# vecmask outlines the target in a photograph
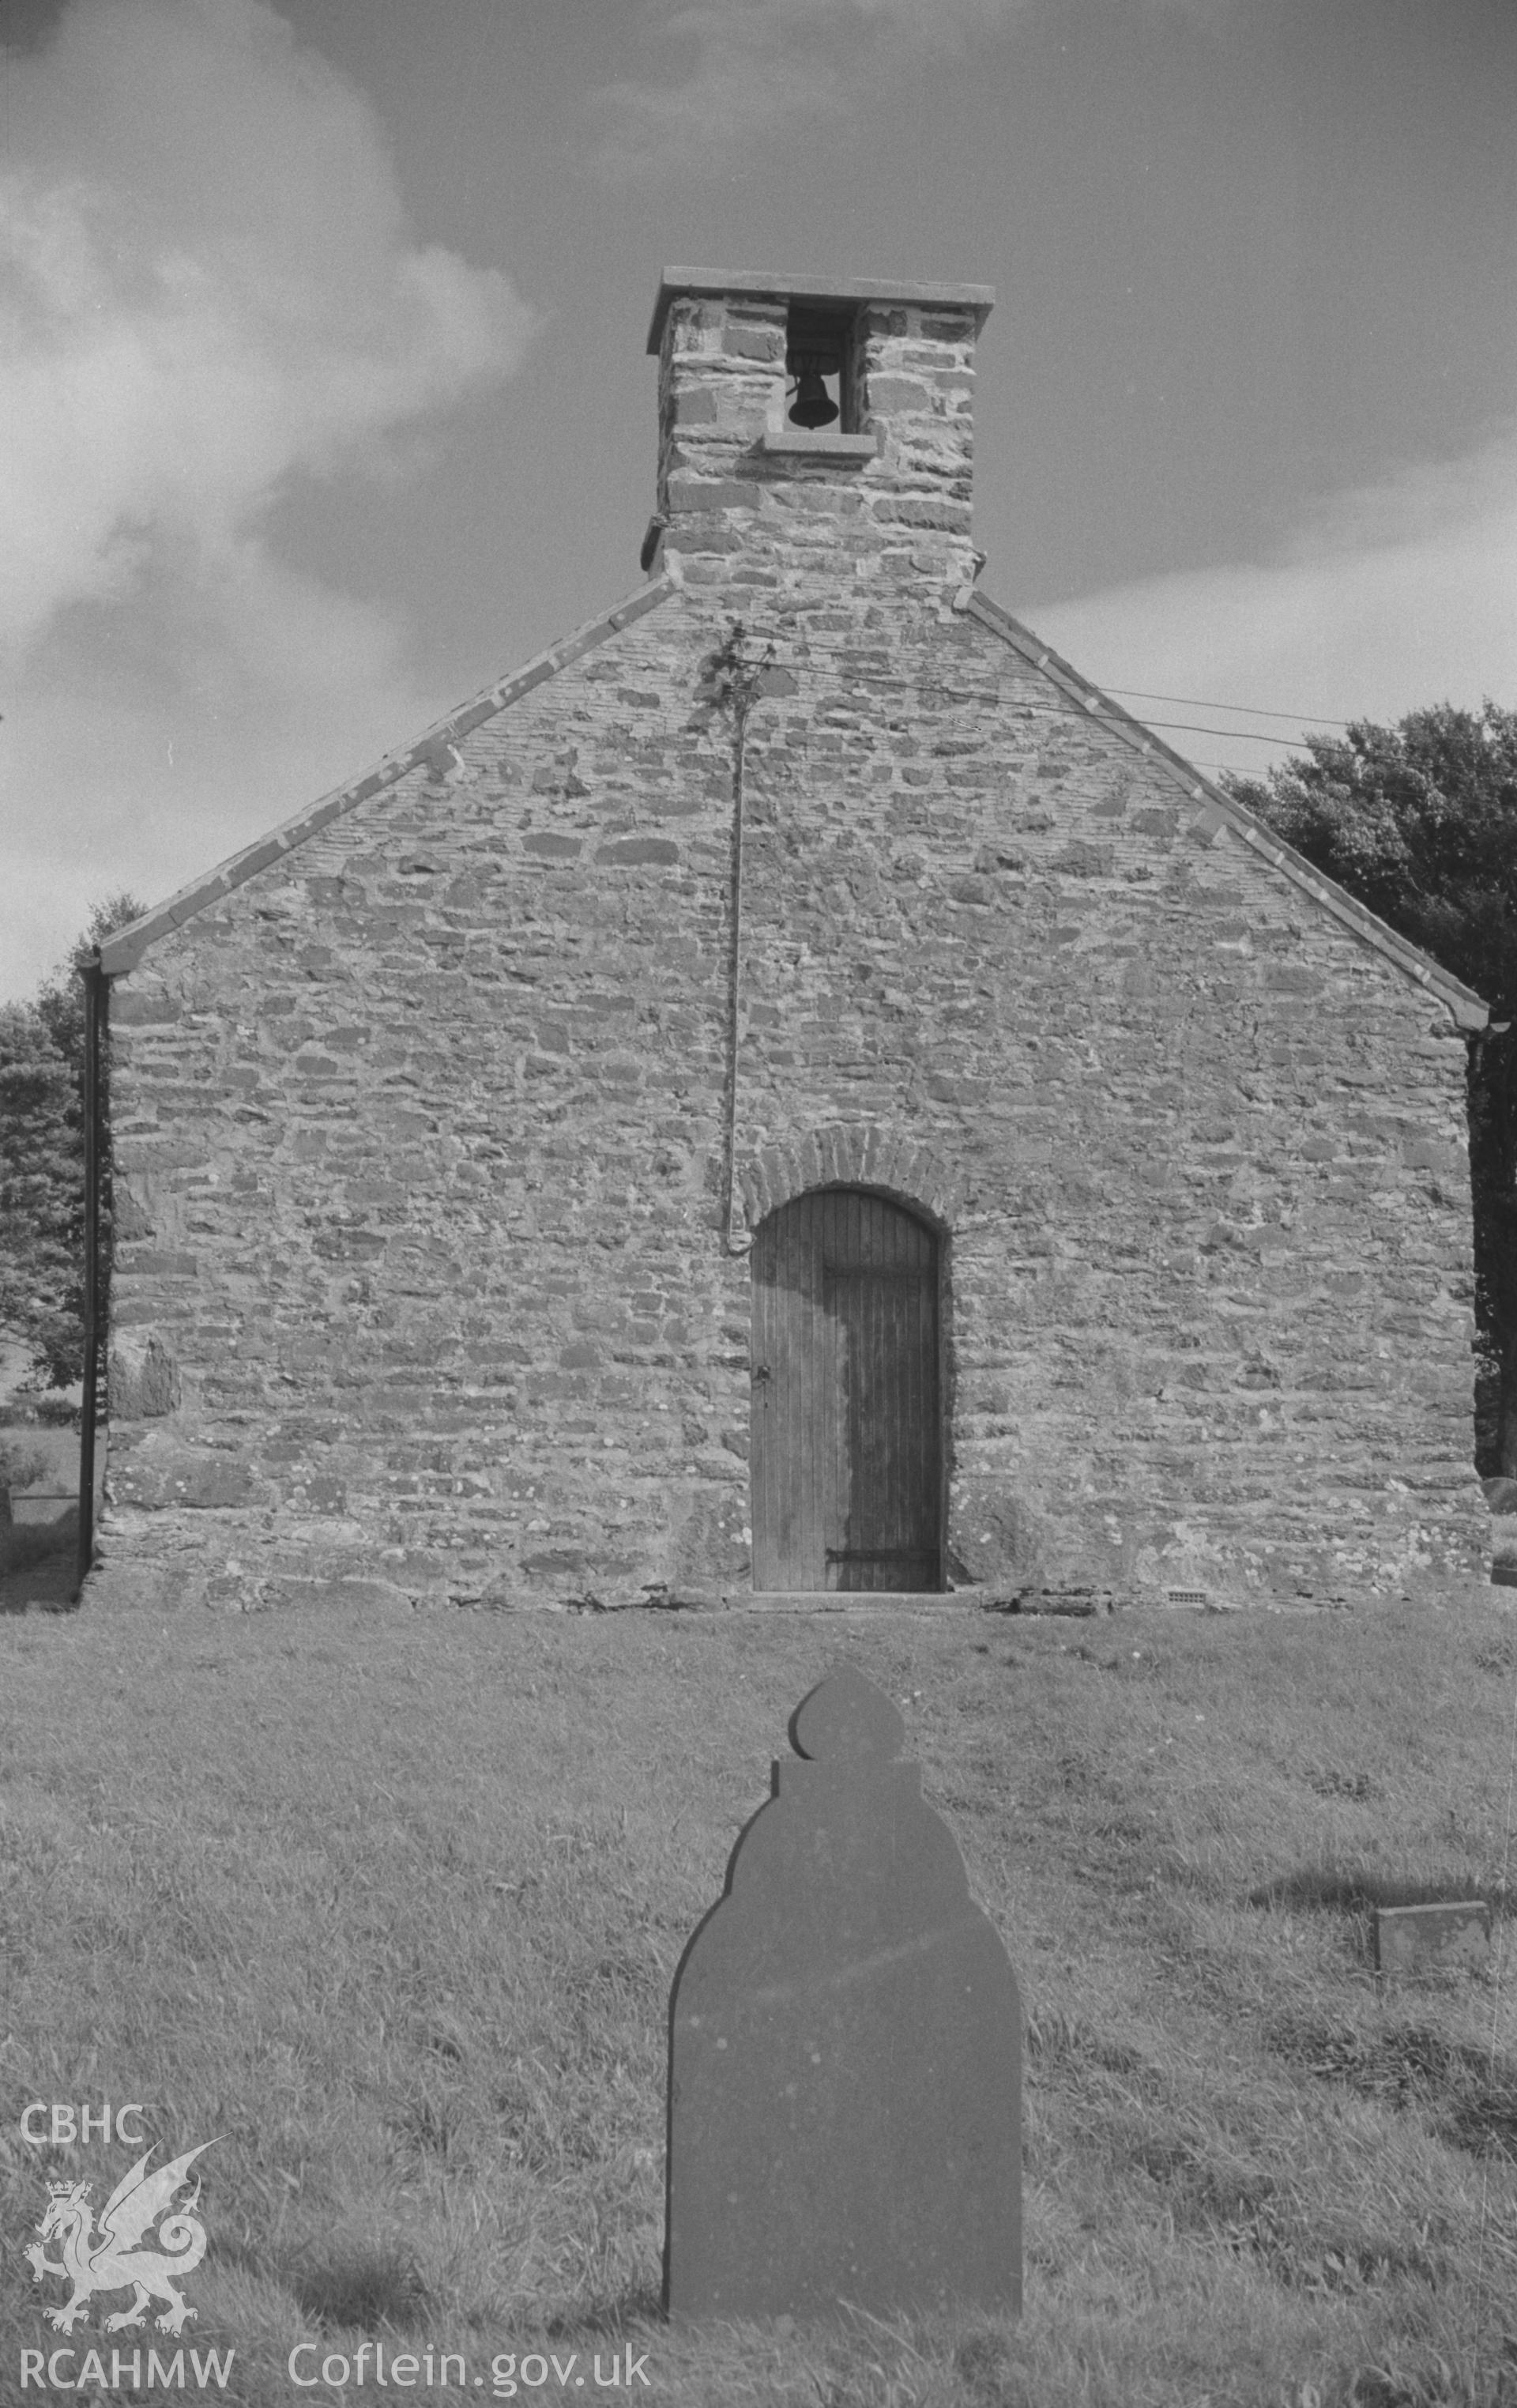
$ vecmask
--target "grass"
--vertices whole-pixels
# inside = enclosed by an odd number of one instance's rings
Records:
[[[18,2127],[26,2101],[138,2101],[165,2157],[220,2135],[202,2163],[208,2257],[186,2286],[198,2315],[184,2343],[236,2351],[224,2398],[256,2408],[341,2400],[338,2386],[293,2386],[290,2350],[463,2353],[470,2381],[415,2392],[423,2401],[493,2398],[492,2361],[542,2352],[515,2397],[560,2397],[548,2358],[642,2358],[651,2401],[711,2408],[1493,2408],[1517,2401],[1517,1971],[1507,1908],[1517,1617],[1491,1607],[1387,1608],[1313,1617],[1135,1614],[1080,1624],[974,1615],[568,1616],[330,1611],[228,1620],[129,1608],[0,1619],[7,2106],[0,2132],[0,2383],[49,2335],[21,2251],[57,2174],[121,2174],[135,2151],[27,2147]],[[711,1899],[798,1698],[845,1655],[900,1700],[927,1795],[947,1815],[1017,1968],[1027,2010],[1024,2316],[684,2329],[659,2322],[665,2007],[679,1951]],[[1493,1905],[1493,1971],[1379,1988],[1368,1956],[1370,1904],[1481,1895]]]

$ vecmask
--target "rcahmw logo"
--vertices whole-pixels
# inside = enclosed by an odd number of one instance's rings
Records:
[[[194,2212],[202,2194],[199,2175],[190,2197],[169,2214],[176,2194],[188,2187],[190,2167],[213,2143],[204,2143],[151,2171],[150,2145],[117,2184],[94,2218],[89,2181],[53,2180],[36,2229],[39,2238],[23,2248],[36,2282],[56,2275],[72,2286],[67,2299],[44,2312],[56,2332],[67,2335],[88,2315],[92,2296],[131,2290],[130,2304],[104,2319],[107,2333],[142,2328],[150,2301],[164,2303],[155,2320],[158,2330],[177,2337],[196,2313],[175,2286],[202,2260],[208,2246],[206,2229]],[[21,2351],[21,2389],[140,2386],[142,2352],[111,2350],[108,2376],[100,2351],[67,2349]],[[33,2146],[70,2143],[79,2134],[72,2107],[33,2101],[21,2119],[22,2137]],[[81,2108],[82,2137],[118,2138],[138,2143],[143,2133],[127,2126],[142,2110],[129,2104],[113,2118],[107,2105],[96,2115]],[[236,2353],[191,2352],[195,2383],[225,2385]],[[148,2351],[148,2384],[184,2387],[184,2350],[164,2359],[155,2349]],[[50,2258],[45,2244],[56,2238],[60,2255]],[[156,2224],[156,2246],[141,2245]]]

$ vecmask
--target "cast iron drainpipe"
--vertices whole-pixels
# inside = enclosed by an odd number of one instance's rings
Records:
[[[96,1412],[99,1387],[99,1351],[101,1322],[101,1191],[105,1138],[103,1057],[108,1021],[108,978],[101,966],[98,952],[81,969],[85,991],[85,1029],[83,1105],[85,1153],[84,1307],[83,1382],[76,1577],[73,1601],[78,1604],[93,1559]]]

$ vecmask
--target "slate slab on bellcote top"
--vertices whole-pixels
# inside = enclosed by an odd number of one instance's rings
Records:
[[[1015,1976],[997,1931],[970,1898],[964,1862],[948,1825],[921,1797],[919,1766],[896,1760],[905,1727],[890,1698],[852,1667],[838,1668],[808,1695],[790,1723],[795,1756],[774,1764],[773,1795],[738,1838],[723,1896],[691,1938],[671,1992],[665,2306],[677,2317],[818,2316],[850,2306],[882,2315],[959,2302],[1012,2314],[1021,2310],[1021,2005]]]

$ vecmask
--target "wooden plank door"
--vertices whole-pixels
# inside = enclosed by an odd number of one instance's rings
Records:
[[[885,1198],[855,1189],[809,1191],[766,1217],[753,1242],[751,1470],[754,1587],[760,1590],[940,1590],[943,1468],[938,1348],[938,1248],[935,1235],[912,1214]]]

